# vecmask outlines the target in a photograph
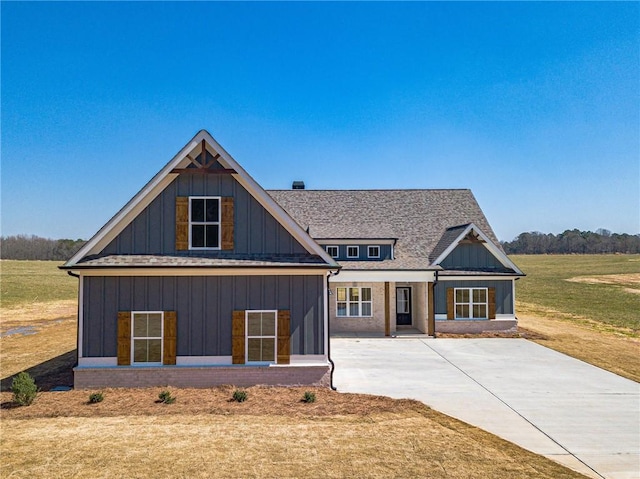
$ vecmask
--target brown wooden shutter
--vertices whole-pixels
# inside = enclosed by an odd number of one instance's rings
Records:
[[[188,250],[189,246],[189,201],[188,197],[176,197],[176,251],[181,251]]]
[[[131,313],[127,311],[119,311],[117,317],[117,365],[131,365]]]
[[[447,288],[447,320],[451,320],[455,319],[454,295],[454,288]]]
[[[221,250],[234,250],[234,197],[223,197],[221,200],[221,228],[222,232],[221,237]]]
[[[488,319],[495,319],[496,317],[496,294],[495,287],[491,287],[489,288],[488,289]]]
[[[290,310],[279,310],[277,313],[277,364],[290,364]]]
[[[234,310],[232,317],[232,364],[245,364],[245,310]]]
[[[176,365],[176,353],[177,331],[177,317],[175,311],[164,311],[164,325],[163,348],[163,365]]]

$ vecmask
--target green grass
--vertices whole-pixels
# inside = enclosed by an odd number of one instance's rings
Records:
[[[591,284],[567,281],[567,279],[579,276],[595,276],[619,274],[640,273],[640,255],[511,255],[512,260],[528,275],[517,282],[516,295],[518,302],[539,306],[563,313],[596,321],[611,326],[632,329],[635,336],[640,332],[640,295],[625,291],[625,288],[639,289],[638,284]]]
[[[54,301],[75,299],[77,296],[78,280],[57,268],[63,263],[56,261],[33,261],[1,260],[0,265],[0,303],[2,307],[12,307],[30,303]]]

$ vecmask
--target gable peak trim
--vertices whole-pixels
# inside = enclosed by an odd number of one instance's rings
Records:
[[[208,131],[202,129],[132,198],[62,267],[68,268],[75,265],[86,256],[99,253],[139,215],[180,173],[177,169],[186,169],[186,166],[193,162],[193,158],[205,151],[215,150],[214,161],[205,163],[209,166],[218,162],[230,174],[311,254],[318,255],[325,262],[333,267],[340,268],[336,261],[300,227],[286,211],[269,196],[266,192],[212,136]]]

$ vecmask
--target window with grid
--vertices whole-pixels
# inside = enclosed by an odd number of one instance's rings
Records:
[[[162,364],[163,324],[163,312],[132,312],[132,356],[134,364]]]
[[[380,256],[380,247],[378,246],[368,246],[368,258],[379,258]]]
[[[487,288],[456,288],[454,297],[455,301],[455,315],[456,319],[487,319],[488,317]]]
[[[338,258],[339,254],[339,250],[338,246],[333,245],[331,246],[326,246],[326,250],[330,257],[331,256],[333,258]]]
[[[189,242],[191,249],[220,249],[220,197],[189,197]]]
[[[372,314],[372,299],[371,288],[367,287],[350,287],[348,288],[337,288],[337,316],[350,317],[370,317]]]
[[[246,362],[276,362],[277,315],[277,311],[246,311]]]

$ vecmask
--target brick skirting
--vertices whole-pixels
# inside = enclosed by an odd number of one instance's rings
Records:
[[[461,333],[475,334],[485,332],[517,332],[517,320],[435,320],[435,327],[436,333]]]
[[[315,386],[330,386],[330,365],[320,366],[286,366],[264,367],[234,366],[212,367],[170,366],[154,367],[82,367],[74,368],[74,388],[79,389],[91,389],[113,387],[156,387],[169,386],[189,388],[205,388],[222,385],[232,385],[242,387],[257,385],[284,386],[296,386],[300,385]]]

